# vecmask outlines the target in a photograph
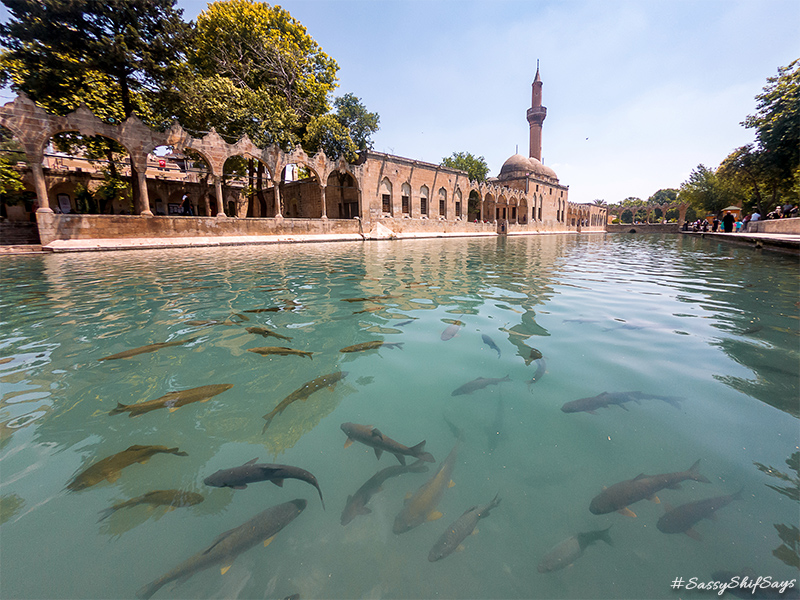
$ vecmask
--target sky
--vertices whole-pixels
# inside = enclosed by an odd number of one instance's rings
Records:
[[[754,133],[739,124],[757,109],[755,97],[779,69],[800,57],[800,0],[480,0],[286,0],[280,3],[339,65],[337,95],[352,93],[380,117],[380,129],[373,137],[373,150],[433,163],[462,150],[485,158],[493,177],[514,152],[528,155],[528,124],[526,118],[538,59],[543,87],[543,103],[548,111],[543,127],[543,162],[556,171],[572,202],[619,201],[631,196],[646,199],[661,188],[679,187],[700,163],[714,169],[735,148],[754,141]],[[208,6],[204,0],[177,0],[186,20],[193,20]]]

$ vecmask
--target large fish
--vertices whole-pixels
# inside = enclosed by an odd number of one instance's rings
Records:
[[[543,558],[538,565],[537,570],[541,573],[559,570],[571,565],[576,560],[583,555],[585,548],[597,541],[601,540],[613,547],[613,543],[608,534],[610,527],[603,530],[596,530],[587,532],[579,533],[563,541],[552,548]]]
[[[642,400],[654,399],[661,400],[680,409],[679,401],[683,399],[679,397],[652,395],[637,391],[632,392],[604,392],[596,396],[584,398],[568,402],[563,405],[561,409],[564,413],[587,412],[596,415],[596,410],[600,408],[616,405],[627,410],[623,403],[634,401],[638,403]]]
[[[161,453],[172,454],[179,456],[188,456],[187,452],[182,452],[177,447],[171,448],[161,445],[133,445],[123,451],[110,456],[95,463],[74,478],[66,487],[72,491],[78,491],[97,484],[104,480],[114,482],[119,478],[121,470],[135,463],[146,463],[153,455]]]
[[[450,394],[453,396],[468,394],[470,394],[476,391],[492,385],[497,385],[501,383],[511,381],[510,377],[508,375],[502,378],[489,378],[479,377],[471,381],[466,383],[455,390]]]
[[[190,338],[183,340],[176,340],[152,344],[128,350],[98,359],[100,361],[130,358],[137,355],[153,352],[166,347],[177,346],[193,342],[198,338]]]
[[[258,347],[247,350],[264,356],[269,355],[280,355],[284,356],[293,355],[307,357],[313,360],[312,352],[293,349],[286,347]]]
[[[253,334],[261,335],[264,337],[273,337],[284,340],[291,340],[292,338],[278,333],[266,328],[258,326],[254,326],[252,327],[247,327],[246,331]]]
[[[389,299],[397,298],[400,296],[392,295],[378,295],[374,296],[357,298],[350,298],[342,299],[342,301],[353,303],[356,302],[376,302]]]
[[[603,514],[618,511],[628,516],[636,516],[627,506],[644,499],[651,499],[657,502],[656,493],[665,488],[674,489],[680,489],[680,482],[689,479],[710,484],[708,479],[699,473],[698,468],[700,460],[698,459],[687,471],[662,474],[649,476],[642,473],[635,478],[617,483],[605,489],[590,502],[590,511],[594,514]]]
[[[344,353],[348,353],[364,351],[375,349],[382,347],[391,348],[389,349],[398,348],[402,349],[403,342],[398,342],[392,343],[376,340],[362,343],[346,347],[341,349],[340,352]]]
[[[305,509],[307,501],[303,499],[297,499],[272,507],[260,513],[241,525],[218,536],[210,546],[190,558],[137,592],[138,597],[148,599],[163,586],[171,581],[187,579],[196,573],[216,565],[222,565],[221,574],[226,573],[237,556],[254,546],[263,542],[265,546],[271,542],[273,537],[292,521]]]
[[[501,356],[501,352],[499,348],[490,336],[483,334],[482,337],[482,341],[489,347],[497,352],[499,359]]]
[[[168,408],[172,412],[185,405],[196,402],[206,402],[211,398],[233,387],[233,384],[214,384],[178,391],[170,392],[159,398],[141,403],[126,405],[118,403],[116,408],[108,413],[114,415],[128,412],[130,417],[135,417],[160,408]]]
[[[281,488],[285,479],[297,479],[309,483],[317,489],[322,505],[324,510],[324,502],[318,482],[315,476],[304,469],[292,466],[279,464],[256,464],[257,457],[240,466],[219,470],[205,479],[204,484],[215,487],[229,487],[235,489],[245,489],[248,483],[253,483],[263,481],[271,481]]]
[[[474,532],[478,522],[481,518],[489,516],[491,510],[499,504],[500,500],[497,494],[490,503],[480,506],[473,506],[466,511],[455,521],[446,530],[440,537],[429,552],[428,559],[431,563],[446,557],[458,549],[464,548],[460,544],[470,535]]]
[[[407,447],[384,435],[376,427],[347,423],[341,424],[341,429],[346,433],[347,437],[344,448],[348,448],[355,441],[359,442],[373,448],[378,459],[384,451],[394,455],[402,465],[406,465],[404,456],[409,456],[420,459],[426,462],[436,462],[430,453],[424,451],[426,441],[424,440],[412,447]]]
[[[445,490],[454,485],[451,479],[452,473],[456,465],[457,452],[459,443],[456,444],[434,475],[419,488],[406,502],[404,507],[394,520],[393,531],[397,535],[406,532],[427,521],[439,519],[443,514],[435,510]]]
[[[193,492],[172,489],[170,490],[156,490],[126,501],[115,504],[108,508],[100,512],[100,517],[97,521],[102,521],[118,510],[144,504],[151,506],[166,506],[172,508],[196,505],[204,500],[204,497],[200,494]]]
[[[441,334],[441,340],[446,341],[454,337],[458,332],[463,324],[460,320],[456,320],[448,326]]]
[[[409,465],[395,465],[385,468],[378,472],[365,482],[353,495],[349,495],[341,516],[341,523],[344,527],[351,522],[356,516],[369,514],[372,511],[365,505],[370,501],[371,497],[381,490],[384,482],[390,478],[398,476],[402,474],[412,472],[419,473],[428,471],[428,466],[420,459]]]
[[[340,371],[318,377],[308,382],[293,392],[283,400],[271,411],[262,417],[266,420],[262,433],[264,433],[270,424],[274,417],[282,413],[288,405],[298,400],[305,400],[313,393],[322,389],[335,386],[337,382],[344,378],[349,373],[344,371]]]
[[[699,521],[706,518],[713,518],[714,513],[731,502],[741,498],[742,489],[732,495],[719,496],[698,501],[687,503],[674,508],[665,505],[667,512],[657,521],[657,528],[664,533],[684,533],[696,540],[700,540],[700,536],[692,527]]]

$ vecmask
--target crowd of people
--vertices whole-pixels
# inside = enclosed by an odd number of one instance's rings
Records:
[[[722,231],[726,233],[737,233],[747,231],[748,225],[753,222],[756,222],[762,219],[761,214],[756,210],[741,218],[737,218],[731,211],[727,211],[721,220],[716,215],[710,223],[708,219],[699,219],[693,222],[686,221],[683,226],[683,231],[704,232],[715,232]],[[792,205],[788,203],[777,207],[766,215],[766,219],[771,219],[790,218],[798,216],[798,204]]]

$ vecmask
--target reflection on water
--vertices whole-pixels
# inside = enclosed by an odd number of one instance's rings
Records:
[[[789,577],[797,565],[798,401],[800,394],[797,260],[692,238],[595,235],[362,243],[13,257],[0,260],[0,551],[0,597],[130,597],[138,589],[269,506],[309,494],[303,482],[259,483],[242,490],[210,489],[202,480],[218,470],[259,458],[305,468],[317,476],[329,508],[313,504],[268,547],[244,552],[224,577],[210,570],[156,597],[278,597],[300,592],[301,597],[672,598],[671,580],[748,566],[762,575]],[[340,425],[346,421],[373,425],[405,443],[427,442],[426,449],[441,460],[453,446],[451,426],[464,434],[453,482],[434,509],[445,516],[396,537],[391,528],[407,493],[419,488],[420,476],[390,478],[369,502],[370,511],[343,528],[339,516],[349,497],[378,470],[369,449],[344,449]],[[700,459],[711,485],[683,482],[683,489],[663,489],[664,500],[679,505],[744,488],[743,497],[703,526],[703,543],[656,530],[663,507],[639,501],[635,518],[589,512],[590,501],[608,484],[685,467]],[[499,493],[503,500],[463,551],[431,564],[426,557],[449,522]],[[65,490],[68,482],[98,461],[139,445],[178,449],[187,457],[159,456],[132,464],[79,493]],[[571,569],[538,572],[535,566],[578,532],[605,531],[610,525],[615,547],[594,545]],[[108,508],[142,498],[157,489],[201,493],[204,501],[175,509],[137,501],[96,522]],[[164,407],[129,419],[111,413],[155,399]],[[599,397],[604,409],[565,414],[564,404]],[[198,395],[181,404],[179,392],[221,385],[233,386],[216,395]],[[302,387],[342,370],[347,378],[304,395]],[[47,538],[48,578],[36,577],[43,545],[30,542]],[[310,355],[297,356],[249,351],[272,344]],[[265,430],[263,417],[291,398]],[[341,349],[379,341],[367,351],[341,353]],[[795,476],[765,466],[786,461]],[[683,398],[677,407],[651,398]],[[790,485],[764,483],[765,473]],[[581,551],[578,535],[567,553]]]

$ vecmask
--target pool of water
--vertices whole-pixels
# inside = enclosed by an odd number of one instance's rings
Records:
[[[797,577],[794,530],[798,525],[800,355],[797,259],[680,236],[556,236],[325,244],[13,257],[0,258],[0,595],[4,598],[127,598],[258,513],[298,497],[308,501],[307,508],[265,547],[261,543],[239,554],[224,575],[219,564],[157,590],[154,598],[488,598],[666,598],[715,596],[671,587],[674,579],[709,581],[720,570],[788,580]],[[376,472],[400,462],[357,441],[345,449],[344,422],[370,425],[409,448],[424,440],[435,461],[425,473],[410,472],[388,479],[366,505],[371,511],[342,526],[340,517],[349,497]],[[636,518],[613,512],[594,515],[588,506],[607,487],[639,476],[687,471],[697,460],[701,477],[629,505]],[[327,507],[309,483],[288,478],[281,488],[265,480],[237,489],[205,486],[206,476],[254,459],[304,468],[316,476]],[[399,535],[392,530],[405,498],[427,483],[456,445],[455,467],[434,508],[444,515]],[[497,494],[501,501],[463,543],[464,549],[433,563],[428,552],[452,522],[469,508],[489,503]],[[700,519],[687,535],[663,533],[657,523],[670,507],[741,492],[711,518]],[[137,445],[173,448],[81,486],[81,474],[97,462]],[[233,386],[204,401],[172,405],[134,416],[114,408],[158,399],[172,392],[221,383]],[[144,504],[108,509],[158,489],[202,494],[203,502],[172,508]],[[577,551],[563,554],[570,567],[545,573],[537,568],[558,544],[582,532]],[[307,383],[340,371],[344,378],[285,404],[264,430],[264,417]],[[371,340],[402,344],[357,352],[339,350]],[[256,347],[286,347],[312,355],[257,354]],[[165,341],[173,343],[125,358],[100,359]],[[565,404],[594,396],[577,413],[561,410]],[[248,332],[263,327],[286,338]],[[608,528],[609,545],[592,533]]]

